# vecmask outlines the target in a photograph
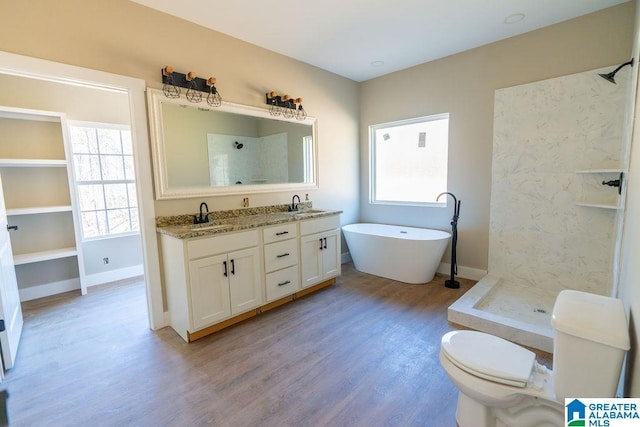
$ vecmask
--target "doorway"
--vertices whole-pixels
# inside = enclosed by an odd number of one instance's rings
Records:
[[[153,330],[165,326],[155,230],[155,211],[153,203],[153,197],[144,96],[145,84],[141,80],[7,53],[0,51],[0,79],[12,79],[15,84],[3,85],[7,92],[0,99],[0,105],[9,105],[21,108],[35,108],[54,111],[62,111],[71,118],[89,120],[88,114],[95,114],[98,108],[104,109],[106,104],[94,103],[88,108],[82,101],[80,93],[89,93],[106,99],[110,97],[119,99],[124,108],[112,109],[107,115],[111,117],[125,117],[131,129],[133,157],[135,165],[135,184],[139,214],[140,248],[142,263],[141,271],[144,275],[149,325]],[[60,92],[62,98],[66,98],[67,106],[63,109],[51,104],[54,97],[42,97],[40,104],[36,103],[41,86],[48,85],[54,91]]]

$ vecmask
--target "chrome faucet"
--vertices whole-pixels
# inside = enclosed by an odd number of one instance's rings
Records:
[[[289,208],[290,211],[297,211],[298,209],[298,205],[300,203],[301,203],[300,197],[298,195],[294,195],[292,198],[292,203],[290,207]],[[298,201],[298,204],[294,203],[296,202],[295,201],[296,197]]]
[[[199,216],[195,215],[194,218],[194,224],[208,223],[209,221],[209,210],[208,205],[204,202],[200,203]],[[203,206],[206,209],[203,213]]]

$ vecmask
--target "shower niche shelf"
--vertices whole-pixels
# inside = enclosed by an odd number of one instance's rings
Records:
[[[575,171],[577,174],[582,177],[581,182],[582,194],[579,201],[575,201],[575,205],[585,207],[614,210],[623,209],[617,189],[604,185],[604,181],[612,181],[617,179],[627,172],[623,169],[619,168],[595,168]]]

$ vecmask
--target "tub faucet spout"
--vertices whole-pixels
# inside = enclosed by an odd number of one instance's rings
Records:
[[[301,201],[299,195],[294,195],[292,198],[292,202],[290,207],[289,208],[290,211],[298,211],[298,204],[302,202]],[[296,205],[295,200],[297,198],[298,203]]]
[[[208,223],[209,221],[209,210],[208,205],[204,202],[202,202],[200,206],[199,213],[199,217],[198,215],[194,216],[194,224]],[[204,212],[203,210],[204,207]]]

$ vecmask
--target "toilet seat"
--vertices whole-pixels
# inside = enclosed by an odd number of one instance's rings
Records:
[[[495,336],[475,331],[453,331],[443,335],[441,349],[444,355],[456,366],[472,375],[498,383],[518,387],[525,387],[529,381],[535,364],[535,354],[527,349]]]

